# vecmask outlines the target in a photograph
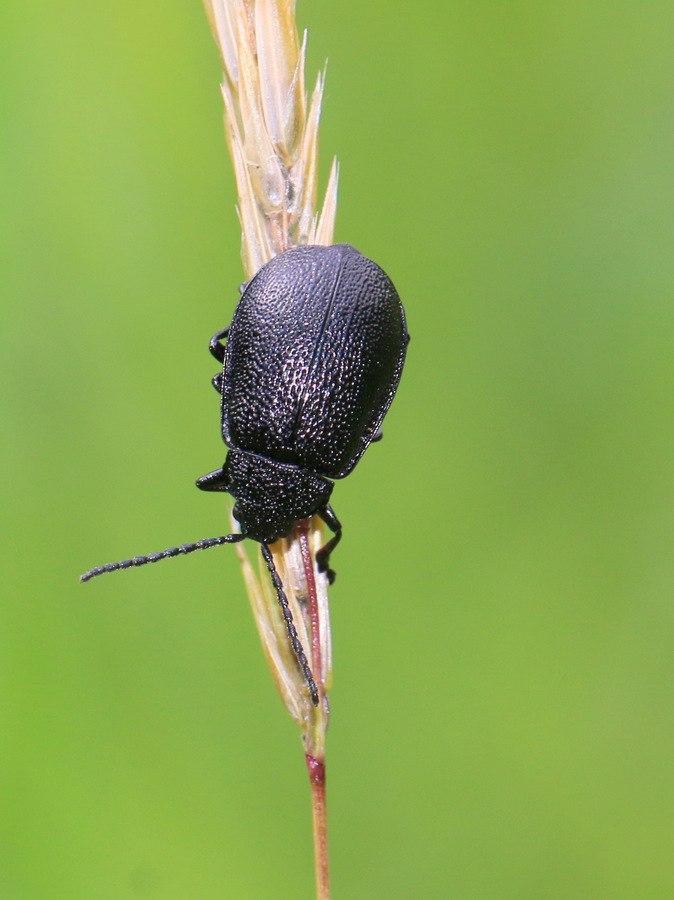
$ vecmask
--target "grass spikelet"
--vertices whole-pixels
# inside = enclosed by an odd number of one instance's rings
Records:
[[[296,25],[294,0],[204,0],[224,69],[223,94],[226,134],[238,190],[237,209],[242,230],[242,260],[247,280],[275,255],[297,244],[333,244],[338,184],[338,162],[333,160],[322,210],[317,211],[318,155],[318,132],[325,79],[319,72],[310,101],[305,90],[306,32],[300,44]],[[329,711],[326,694],[332,679],[330,628],[327,578],[316,569],[315,554],[325,541],[320,518],[298,523],[291,535],[271,546],[275,565],[284,585],[293,618],[320,694],[319,706],[313,707],[305,681],[288,640],[286,628],[262,560],[257,575],[241,543],[236,546],[260,638],[280,696],[300,728],[312,789],[317,896],[321,900],[329,899],[325,794],[325,740]]]

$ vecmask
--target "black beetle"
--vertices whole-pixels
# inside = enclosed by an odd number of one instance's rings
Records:
[[[81,582],[105,573],[248,538],[258,541],[272,578],[293,647],[309,687],[313,704],[318,704],[318,692],[295,628],[281,581],[275,568],[269,544],[289,534],[296,522],[318,513],[334,534],[317,555],[318,567],[334,580],[328,557],[341,538],[342,528],[329,503],[333,481],[349,474],[371,442],[381,437],[380,426],[398,387],[409,339],[403,307],[391,280],[378,265],[347,244],[328,246],[296,246],[280,254],[264,265],[244,288],[231,325],[213,336],[209,350],[224,368],[212,381],[222,398],[222,437],[229,450],[223,467],[200,478],[196,483],[201,490],[230,492],[236,500],[233,511],[242,531],[95,568],[81,576]]]

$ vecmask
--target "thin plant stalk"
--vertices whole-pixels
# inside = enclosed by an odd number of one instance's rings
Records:
[[[330,897],[327,822],[325,752],[325,739],[328,722],[328,702],[320,704],[315,718],[311,746],[313,753],[305,749],[305,757],[310,779],[312,795],[313,829],[316,887],[319,900]],[[296,526],[308,592],[308,602],[311,625],[312,649],[311,658],[318,662],[313,674],[318,685],[323,685],[320,645],[320,620],[318,600],[314,574],[315,562],[311,555],[309,541],[310,523],[303,521]]]
[[[305,91],[306,32],[300,44],[295,19],[295,0],[203,0],[225,70],[222,87],[226,134],[237,184],[237,210],[242,230],[242,258],[246,279],[251,278],[270,258],[294,245],[332,244],[337,201],[338,165],[334,159],[321,211],[317,211],[318,131],[325,74],[319,73],[310,99]],[[288,640],[286,627],[260,554],[257,574],[242,544],[236,546],[259,634],[280,696],[300,728],[311,785],[317,893],[318,900],[330,900],[325,783],[325,745],[329,714],[327,694],[333,680],[327,577],[316,568],[316,553],[325,542],[322,523],[318,516],[296,524],[293,532],[270,547],[279,576],[282,580],[297,631],[318,688],[320,704],[314,707],[302,672]]]

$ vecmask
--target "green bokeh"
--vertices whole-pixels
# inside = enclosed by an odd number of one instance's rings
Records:
[[[343,163],[337,239],[352,242],[387,268],[406,303],[412,339],[404,381],[385,427],[385,437],[334,494],[345,529],[333,599],[336,668],[329,750],[331,852],[335,900],[670,900],[674,895],[674,415],[674,9],[666,2],[507,3],[428,0],[414,4],[317,0],[299,5],[300,25],[311,27],[310,70],[330,57],[322,139],[324,175],[333,152]],[[222,532],[227,519],[221,498],[197,493],[192,481],[223,461],[206,340],[231,317],[241,273],[233,181],[224,144],[217,56],[199,0],[33,3],[5,0],[0,9],[0,292],[2,308],[2,614],[0,620],[1,900],[267,900],[313,896],[309,798],[298,735],[276,696],[257,639],[233,552],[225,549],[80,587],[75,576],[90,565]]]

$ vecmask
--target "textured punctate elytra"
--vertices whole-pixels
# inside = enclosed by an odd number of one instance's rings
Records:
[[[402,304],[386,272],[352,246],[343,244],[331,246],[302,246],[289,249],[269,261],[245,287],[230,326],[216,333],[210,343],[210,351],[223,366],[213,383],[221,395],[222,437],[229,450],[223,466],[196,481],[201,490],[229,492],[235,499],[233,512],[242,532],[90,570],[82,581],[107,572],[249,537],[260,542],[294,650],[316,705],[319,695],[296,632],[280,578],[267,545],[291,532],[295,523],[318,513],[335,534],[316,557],[320,568],[333,580],[328,557],[341,538],[341,526],[329,503],[334,480],[348,476],[372,440],[381,438],[380,426],[398,387],[409,339]]]
[[[235,312],[225,351],[222,384],[222,422],[224,443],[281,462],[290,463],[331,478],[342,478],[351,471],[373,437],[393,398],[401,373],[407,340],[404,315],[395,287],[381,268],[348,244],[328,247],[309,246],[292,248],[269,261],[248,285]]]

